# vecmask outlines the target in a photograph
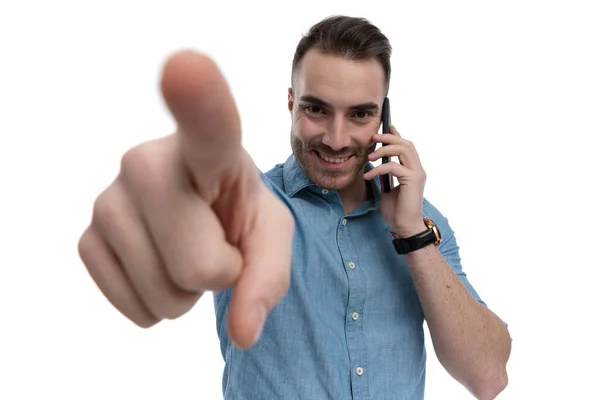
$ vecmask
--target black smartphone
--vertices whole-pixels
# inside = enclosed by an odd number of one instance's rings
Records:
[[[390,132],[391,121],[390,104],[389,99],[386,97],[383,102],[381,118],[382,120],[382,134],[389,134]],[[385,193],[389,193],[392,187],[392,177],[390,173],[385,175],[381,176],[383,187]],[[389,162],[389,157],[385,156],[382,159],[382,164]],[[383,144],[384,147],[387,144]]]

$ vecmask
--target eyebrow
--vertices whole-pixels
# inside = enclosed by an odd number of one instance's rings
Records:
[[[315,96],[311,95],[305,95],[300,97],[300,101],[313,104],[320,107],[327,108],[331,108],[331,105],[323,100]],[[365,103],[358,104],[350,107],[351,110],[360,111],[369,111],[378,110],[379,106],[373,102],[367,102]]]

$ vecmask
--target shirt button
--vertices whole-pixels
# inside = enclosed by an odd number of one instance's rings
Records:
[[[342,225],[346,225],[347,224],[347,220],[344,218],[342,221]]]
[[[348,267],[349,265],[349,268],[353,269],[355,268],[355,264],[353,262],[349,262]]]
[[[355,320],[357,320],[359,316],[360,315],[356,312],[355,311],[352,315],[352,319]]]
[[[358,367],[356,370],[357,375],[361,376],[362,375],[364,371],[362,367]]]
[[[325,194],[329,193],[329,190],[327,189],[322,189],[322,193]]]

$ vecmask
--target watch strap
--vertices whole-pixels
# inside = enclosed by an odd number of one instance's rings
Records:
[[[398,254],[406,254],[432,244],[437,246],[441,241],[441,236],[436,226],[431,219],[425,217],[424,221],[428,228],[424,231],[408,238],[401,238],[395,237],[393,240],[393,244],[395,249]]]

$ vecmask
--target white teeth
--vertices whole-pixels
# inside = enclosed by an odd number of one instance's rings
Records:
[[[317,153],[319,156],[321,158],[330,163],[342,163],[348,159],[350,157],[339,158],[335,157],[331,157],[325,156],[317,152]]]

